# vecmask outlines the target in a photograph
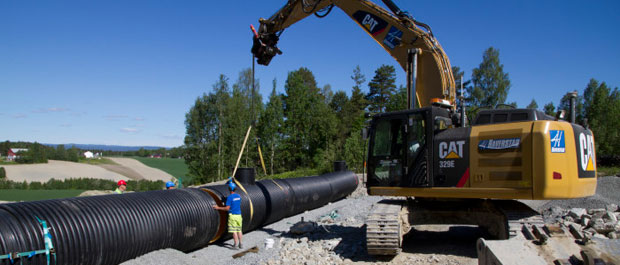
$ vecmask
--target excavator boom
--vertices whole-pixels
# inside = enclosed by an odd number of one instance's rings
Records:
[[[319,17],[327,15],[334,6],[342,10],[362,28],[397,61],[406,72],[407,70],[410,51],[414,49],[418,51],[417,60],[417,77],[415,81],[415,88],[417,99],[417,106],[424,107],[430,105],[431,99],[438,98],[447,100],[454,106],[456,96],[454,81],[449,60],[442,47],[434,37],[428,25],[417,21],[402,11],[390,0],[383,0],[391,11],[385,9],[371,2],[364,0],[291,0],[268,19],[259,19],[260,25],[257,33],[254,37],[252,52],[256,57],[259,64],[268,65],[274,56],[282,53],[277,46],[278,40],[284,29],[313,14]]]

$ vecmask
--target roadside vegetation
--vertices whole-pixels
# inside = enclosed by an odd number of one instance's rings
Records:
[[[320,171],[316,169],[302,168],[304,169],[300,169],[293,171],[285,172],[278,174],[277,174],[270,176],[263,176],[257,179],[280,179],[291,178],[307,176],[313,176],[320,175]]]
[[[0,201],[32,201],[53,199],[57,199],[75,197],[85,191],[83,190],[27,190],[5,189],[0,189]]]
[[[620,176],[620,166],[599,166],[601,167],[597,167],[598,174],[601,176]]]
[[[93,159],[87,158],[79,158],[78,162],[81,163],[93,165],[110,164],[117,164],[117,163],[109,159],[103,158],[91,158]]]
[[[58,180],[52,179],[44,183],[38,182],[19,182],[3,179],[0,180],[0,190],[10,189],[19,190],[112,190],[116,189],[117,185],[115,181],[100,179],[80,178],[78,179],[72,179]],[[164,188],[164,182],[160,180],[156,181],[142,180],[127,180],[127,191],[140,191],[159,190]]]

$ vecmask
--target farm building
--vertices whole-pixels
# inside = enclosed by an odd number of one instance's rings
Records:
[[[19,158],[19,153],[28,151],[28,149],[24,148],[10,148],[7,153],[7,157],[6,160],[9,161],[15,161],[15,159]]]
[[[83,152],[85,153],[83,154],[85,158],[93,158],[94,156],[94,154],[90,151],[85,151],[87,152]]]

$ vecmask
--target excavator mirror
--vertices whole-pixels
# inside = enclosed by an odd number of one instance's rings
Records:
[[[557,122],[558,119],[559,120],[563,120],[565,117],[565,110],[561,110],[557,112],[555,117]]]

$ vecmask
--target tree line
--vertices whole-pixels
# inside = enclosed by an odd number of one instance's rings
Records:
[[[69,179],[61,180],[51,179],[46,182],[17,182],[0,178],[0,190],[5,189],[36,190],[114,190],[117,186],[116,182],[111,180],[85,178]],[[164,182],[160,180],[155,181],[145,180],[127,180],[127,191],[140,191],[159,190],[164,189]]]
[[[0,154],[7,156],[10,148],[18,148],[29,149],[26,151],[19,152],[15,162],[23,164],[42,163],[47,163],[48,159],[78,162],[80,156],[82,151],[80,149],[73,147],[66,149],[64,145],[59,145],[55,148],[51,146],[47,146],[36,142],[9,142],[11,141],[0,142]]]
[[[316,169],[317,173],[331,171],[333,161],[344,160],[352,170],[361,171],[366,142],[361,138],[361,130],[364,125],[364,113],[367,109],[373,112],[379,112],[403,109],[406,104],[406,89],[402,87],[397,88],[394,66],[384,65],[375,70],[375,75],[368,84],[370,92],[365,94],[362,90],[367,78],[361,73],[359,66],[353,69],[351,77],[354,83],[350,97],[345,91],[333,91],[329,84],[320,86],[311,70],[303,67],[288,73],[283,93],[276,93],[277,81],[273,79],[271,92],[266,103],[263,103],[258,80],[252,81],[251,69],[243,69],[234,83],[230,84],[229,78],[221,74],[210,92],[198,97],[186,116],[185,158],[191,174],[200,182],[220,180],[231,175],[243,143],[244,137],[249,126],[253,125],[240,167],[255,167],[259,176],[276,174],[301,169]],[[264,159],[265,172],[260,163],[259,146]]]
[[[7,156],[10,148],[18,148],[29,149],[26,151],[19,152],[18,157],[14,162],[22,164],[46,163],[50,160],[57,160],[74,162],[78,162],[82,158],[85,151],[90,151],[94,153],[100,153],[104,156],[126,156],[130,157],[135,156],[144,157],[148,157],[152,155],[161,155],[161,157],[178,158],[182,158],[185,152],[183,146],[172,148],[162,148],[150,150],[142,148],[136,151],[121,151],[85,150],[72,146],[68,148],[61,144],[54,146],[45,145],[35,142],[12,142],[8,141],[0,142],[0,155]]]
[[[199,96],[185,116],[186,135],[184,141],[185,159],[191,173],[199,183],[220,180],[231,175],[241,148],[247,128],[253,125],[240,167],[255,167],[259,176],[264,175],[257,150],[260,145],[267,175],[301,169],[316,168],[318,173],[331,170],[332,161],[345,160],[351,170],[362,171],[366,145],[360,133],[365,124],[364,112],[378,113],[406,109],[406,87],[397,84],[394,66],[382,65],[375,70],[373,78],[368,82],[358,66],[353,69],[351,77],[354,84],[349,95],[341,90],[334,92],[329,84],[319,85],[311,70],[303,67],[288,73],[283,93],[276,93],[277,82],[273,79],[271,92],[265,105],[259,92],[259,80],[252,81],[251,69],[243,69],[234,84],[224,75],[220,75],[211,92]],[[463,99],[467,106],[467,115],[471,121],[481,108],[516,108],[517,102],[506,102],[511,86],[509,75],[504,70],[499,58],[499,50],[491,47],[484,51],[481,64],[472,70],[471,77],[465,81],[464,72],[457,66],[451,67],[455,78],[462,79],[466,93]],[[620,137],[617,131],[618,119],[609,119],[620,115],[620,101],[617,88],[611,89],[604,82],[600,83],[592,79],[579,99],[577,118],[578,122],[589,126],[595,133],[598,156],[615,155],[620,149]],[[554,115],[554,106],[551,102],[542,108],[548,115]],[[557,109],[568,109],[568,99],[565,95]],[[527,107],[539,109],[537,103],[533,100]],[[363,92],[366,84],[368,93]]]

